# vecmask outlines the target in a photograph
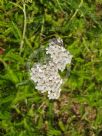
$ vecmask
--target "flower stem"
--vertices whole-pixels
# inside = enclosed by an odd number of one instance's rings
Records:
[[[20,46],[20,55],[22,53],[24,42],[26,31],[27,22],[26,24],[27,21],[26,16],[26,4],[24,2],[23,7],[24,18],[24,22],[23,33],[22,38]]]

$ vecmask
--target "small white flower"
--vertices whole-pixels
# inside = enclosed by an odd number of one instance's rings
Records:
[[[61,92],[60,88],[58,91],[54,92],[48,92],[48,98],[51,99],[58,99],[60,96],[60,90]]]

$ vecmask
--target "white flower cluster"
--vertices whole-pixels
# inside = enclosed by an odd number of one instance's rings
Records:
[[[53,64],[54,62],[56,66],[59,70],[63,71],[65,69],[66,65],[66,64],[70,64],[71,63],[72,55],[62,46],[58,46],[56,43],[53,47],[54,42],[53,44],[53,40],[49,45],[49,46],[46,50],[46,54],[50,54],[51,56],[51,60],[52,58]]]
[[[50,99],[58,99],[60,95],[61,87],[61,86],[63,82],[58,72],[58,70],[59,70],[63,71],[65,68],[66,64],[71,63],[72,55],[71,56],[69,52],[67,52],[65,48],[61,46],[59,46],[59,43],[63,42],[60,40],[62,39],[57,39],[55,44],[54,41],[50,41],[49,46],[46,50],[46,54],[50,54],[51,56],[51,60],[45,65],[40,64],[38,63],[34,65],[31,69],[30,76],[31,74],[31,78],[36,84],[36,89],[43,93],[47,91],[48,93],[49,100]]]
[[[45,65],[37,64],[32,68],[31,69],[31,78],[36,84],[36,89],[41,91],[43,93],[47,91],[48,91],[48,95],[49,99],[57,99],[60,95],[61,88],[60,90],[60,88],[62,83],[62,79],[61,79],[59,74],[58,73],[57,69],[53,63],[51,62],[49,62],[49,63]]]

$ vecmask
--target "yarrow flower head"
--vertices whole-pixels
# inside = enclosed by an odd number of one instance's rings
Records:
[[[31,79],[36,83],[36,87],[34,87],[42,93],[47,92],[48,92],[48,98],[51,99],[58,99],[60,96],[61,88],[61,84],[62,86],[63,81],[60,76],[58,70],[64,71],[63,70],[65,69],[66,65],[66,64],[70,64],[71,62],[72,56],[63,46],[62,47],[63,43],[62,39],[59,38],[59,39],[50,40],[49,45],[48,49],[47,47],[46,50],[46,54],[50,54],[51,59],[50,60],[48,63],[43,65],[39,63],[37,63],[31,68],[30,73]]]
[[[52,59],[52,62],[55,63],[55,64],[59,70],[63,71],[65,69],[66,65],[71,63],[72,55],[62,46],[56,45],[58,44],[53,45],[53,40],[50,44],[49,42],[49,46],[50,47],[46,48],[46,54],[50,54]]]

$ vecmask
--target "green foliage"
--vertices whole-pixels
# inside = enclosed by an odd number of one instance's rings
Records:
[[[0,136],[69,136],[102,136],[102,75],[101,77],[102,69],[102,18],[102,1],[100,0],[93,1],[89,0],[54,0],[50,1],[44,0],[8,0],[1,0],[0,3]],[[33,83],[29,79],[29,74],[26,66],[32,53],[37,51],[38,48],[42,49],[46,47],[49,39],[54,37],[60,37],[64,40],[65,48],[69,50],[73,56],[70,72],[62,88],[60,99],[56,101],[49,101],[46,94],[40,94],[35,88]],[[41,49],[38,57],[35,55],[38,60],[44,61],[44,53]],[[63,72],[63,76],[65,75]]]

